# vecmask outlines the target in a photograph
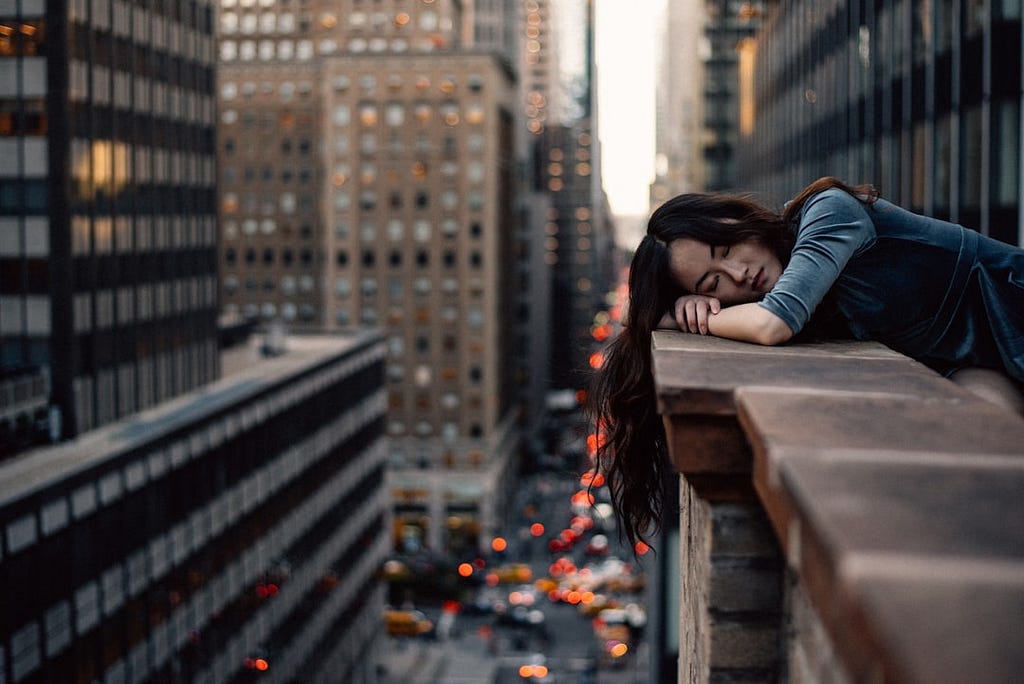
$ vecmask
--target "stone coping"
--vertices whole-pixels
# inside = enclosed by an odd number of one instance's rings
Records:
[[[1024,667],[1024,419],[975,397],[922,365],[873,343],[831,343],[770,348],[676,332],[655,332],[653,348],[656,390],[674,465],[710,498],[741,490],[749,482],[768,515],[790,567],[797,572],[841,657],[855,679],[922,682],[1011,681]]]

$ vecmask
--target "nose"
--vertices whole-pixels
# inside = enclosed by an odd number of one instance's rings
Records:
[[[736,261],[723,260],[721,267],[725,274],[739,284],[742,284],[747,278],[748,267],[744,264]]]

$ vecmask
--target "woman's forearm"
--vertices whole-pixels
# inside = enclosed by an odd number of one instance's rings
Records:
[[[709,333],[715,336],[764,345],[775,345],[784,343],[793,336],[793,332],[782,319],[756,303],[748,303],[724,308],[719,313],[708,316],[708,325]]]

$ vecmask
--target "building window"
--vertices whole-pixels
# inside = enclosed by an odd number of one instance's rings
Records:
[[[387,227],[389,240],[398,241],[403,239],[404,235],[404,225],[402,221],[398,219],[390,219]]]
[[[336,126],[348,126],[351,120],[351,111],[349,106],[345,104],[340,104],[335,106],[333,113],[333,121]]]
[[[399,103],[389,103],[386,108],[385,113],[385,120],[388,125],[397,127],[403,125],[405,120],[405,110],[403,105]]]
[[[376,105],[371,103],[365,103],[360,105],[359,110],[359,115],[360,123],[364,126],[373,126],[377,124],[378,120],[378,113]]]

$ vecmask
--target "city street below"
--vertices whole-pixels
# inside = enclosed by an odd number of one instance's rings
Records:
[[[377,664],[382,684],[641,684],[647,680],[648,654],[644,627],[646,620],[643,568],[634,560],[633,549],[620,545],[605,486],[587,489],[588,475],[545,472],[523,476],[503,530],[504,550],[459,565],[468,585],[462,602],[421,599],[392,607],[389,630]],[[429,626],[430,631],[400,628],[395,621],[410,619]]]

